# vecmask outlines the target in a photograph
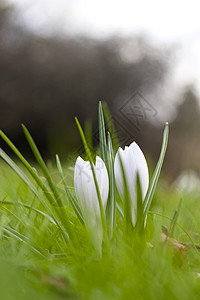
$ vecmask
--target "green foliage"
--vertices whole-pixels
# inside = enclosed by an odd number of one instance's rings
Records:
[[[65,298],[78,299],[195,299],[200,291],[200,287],[198,278],[200,258],[196,242],[200,241],[199,235],[194,239],[194,234],[200,231],[198,220],[199,202],[193,203],[194,214],[189,216],[191,198],[182,200],[182,208],[180,212],[179,196],[169,190],[160,191],[155,196],[155,189],[158,181],[166,150],[168,138],[168,125],[166,125],[163,136],[163,142],[159,159],[151,180],[145,200],[142,202],[141,183],[137,175],[137,218],[135,228],[132,224],[130,195],[128,189],[126,175],[121,160],[121,165],[124,184],[124,201],[122,202],[116,190],[114,174],[114,146],[115,138],[110,132],[106,132],[103,109],[100,102],[99,109],[99,127],[101,156],[105,161],[108,173],[110,190],[106,210],[104,211],[90,150],[83,131],[77,119],[76,121],[92,171],[97,192],[103,230],[103,250],[100,254],[94,247],[87,231],[81,209],[73,191],[69,188],[66,178],[68,170],[62,166],[58,154],[56,158],[57,168],[54,173],[50,172],[39,152],[28,130],[23,126],[24,133],[35,157],[38,165],[38,170],[34,169],[7,137],[4,133],[0,132],[1,136],[14,152],[19,160],[17,163],[0,148],[1,163],[0,176],[1,185],[0,194],[0,261],[1,265],[0,276],[0,285],[4,299],[61,299]],[[160,241],[161,225],[167,226],[169,235],[164,235],[165,241]],[[151,200],[156,197],[155,205]],[[11,281],[15,282],[10,290]],[[151,205],[153,211],[148,211]],[[178,206],[177,212],[173,210]]]
[[[151,202],[152,201],[155,190],[160,174],[164,159],[167,147],[168,141],[169,130],[169,126],[168,123],[166,123],[163,136],[163,142],[162,144],[160,156],[154,172],[150,182],[148,190],[146,196],[144,200],[144,212],[145,216],[147,216],[149,208],[150,208]]]

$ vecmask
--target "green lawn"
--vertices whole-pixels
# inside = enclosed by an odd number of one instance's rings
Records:
[[[64,298],[77,299],[197,299],[200,292],[200,279],[198,275],[200,271],[200,252],[192,246],[188,234],[194,243],[200,243],[199,238],[200,227],[199,222],[200,202],[199,195],[195,194],[182,195],[168,188],[164,180],[159,182],[152,206],[151,211],[162,215],[149,214],[145,237],[139,237],[124,241],[121,231],[117,231],[117,235],[110,254],[103,254],[101,258],[93,248],[83,227],[70,205],[65,198],[65,207],[69,218],[74,225],[74,231],[78,239],[78,246],[73,250],[63,238],[55,224],[32,208],[46,212],[42,205],[30,190],[14,172],[1,161],[0,180],[1,184],[0,195],[1,199],[0,212],[1,235],[0,240],[1,246],[0,250],[1,254],[0,285],[2,299],[60,299]],[[189,242],[188,249],[178,249],[170,240],[165,243],[161,242],[162,225],[170,227],[170,222],[166,217],[172,218],[182,196],[182,203],[178,220],[173,233],[174,238],[181,242]],[[118,227],[122,225],[121,215],[117,213]],[[19,202],[29,204],[31,208],[27,208]],[[186,232],[181,229],[178,224],[182,226]],[[65,168],[66,172],[73,172]],[[54,178],[58,179],[56,173]]]
[[[102,188],[99,183],[95,164],[78,121],[77,124],[84,144],[92,178],[95,190],[86,182],[81,188],[84,193],[86,192],[85,201],[91,201],[89,207],[95,204],[94,209],[86,210],[81,199],[76,199],[73,181],[74,173],[73,168],[75,159],[70,158],[70,163],[62,165],[57,155],[56,165],[44,163],[30,135],[25,127],[23,129],[37,162],[28,162],[1,131],[0,134],[19,159],[13,160],[0,149],[0,186],[0,283],[1,299],[120,299],[197,299],[200,292],[200,226],[199,222],[200,200],[197,192],[187,193],[178,192],[175,187],[168,185],[166,179],[161,177],[158,181],[166,149],[168,137],[168,123],[165,127],[160,157],[148,185],[146,196],[142,200],[142,180],[136,171],[135,190],[137,194],[136,203],[133,207],[126,167],[129,168],[130,156],[127,165],[121,162],[117,165],[121,170],[124,201],[120,198],[115,184],[114,161],[116,150],[114,144],[115,138],[110,127],[111,136],[106,139],[103,112],[100,104],[99,114],[100,132],[100,147],[97,151],[105,163],[108,177],[104,175],[103,182],[109,181],[109,191],[107,205],[103,207]],[[138,161],[143,158],[143,168],[146,162],[136,145],[132,145],[125,150],[133,149],[139,157]],[[137,207],[135,223],[132,218],[132,210]],[[133,177],[132,170],[128,174]],[[140,163],[138,170],[142,168]]]

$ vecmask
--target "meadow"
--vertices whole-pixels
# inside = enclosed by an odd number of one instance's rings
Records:
[[[86,143],[92,137],[85,136],[77,119],[77,126],[82,138],[85,149],[84,159],[88,162],[92,176],[89,187],[82,186],[80,190],[84,197],[84,206],[78,191],[79,183],[74,191],[74,179],[78,154],[74,153],[64,165],[56,155],[55,162],[44,162],[28,130],[23,126],[24,133],[36,160],[28,162],[15,147],[4,133],[0,132],[1,137],[8,145],[16,156],[9,156],[0,149],[0,218],[0,287],[2,299],[166,299],[197,299],[200,292],[200,232],[199,217],[200,205],[198,191],[180,191],[162,176],[161,171],[167,148],[169,125],[165,124],[161,145],[161,150],[157,165],[151,170],[146,195],[143,195],[143,178],[140,174],[140,164],[135,172],[134,192],[137,197],[133,204],[128,175],[123,159],[119,157],[118,168],[121,168],[121,183],[124,193],[120,197],[120,189],[116,187],[115,163],[118,146],[113,127],[105,128],[105,121],[108,111],[104,111],[100,102],[99,109],[99,133],[100,143],[94,153]],[[105,164],[108,176],[109,191],[104,204],[98,173],[96,172],[94,159],[97,153]],[[87,195],[91,202],[87,204]],[[105,175],[103,181],[105,190]],[[87,209],[92,205],[93,209]]]

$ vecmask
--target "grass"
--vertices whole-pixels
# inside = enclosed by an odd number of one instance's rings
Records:
[[[117,238],[111,254],[101,257],[95,252],[91,244],[89,244],[87,235],[69,204],[65,203],[70,218],[75,224],[75,231],[79,237],[79,249],[75,249],[74,254],[59,234],[56,227],[50,220],[36,212],[18,203],[23,202],[32,205],[39,210],[44,210],[23,182],[8,167],[3,164],[3,170],[0,175],[1,185],[1,200],[5,199],[0,206],[1,241],[1,258],[0,283],[3,299],[60,299],[64,297],[72,299],[133,299],[180,299],[196,299],[200,291],[200,279],[197,275],[200,271],[200,253],[190,245],[185,254],[175,248],[169,243],[161,243],[160,238],[162,224],[170,228],[170,220],[161,216],[162,215],[172,218],[175,210],[178,206],[180,195],[173,190],[165,189],[165,182],[161,181],[151,210],[161,215],[150,215],[149,214],[147,240],[152,245],[147,245],[140,237],[126,244],[120,234]],[[184,195],[178,222],[188,233],[195,243],[200,243],[199,239],[199,213],[200,205],[198,195]],[[173,236],[179,241],[191,243],[184,231],[176,225]],[[6,227],[14,229],[27,239],[23,241],[8,231],[4,231]],[[15,205],[7,204],[12,201]]]
[[[141,218],[138,226],[134,228],[130,226],[122,216],[126,210],[129,215],[128,207],[125,200],[124,208],[114,185],[113,164],[115,149],[111,133],[106,140],[103,111],[100,103],[99,111],[100,129],[100,153],[106,162],[111,187],[108,201],[106,215],[101,207],[101,197],[99,192],[98,196],[104,233],[102,251],[97,251],[94,247],[89,234],[84,225],[83,217],[73,189],[73,172],[69,169],[69,165],[62,165],[57,155],[57,166],[49,168],[42,159],[36,146],[27,129],[23,127],[25,134],[37,161],[35,165],[38,171],[23,157],[1,131],[1,136],[11,147],[19,159],[13,161],[1,150],[0,154],[4,161],[0,160],[0,242],[0,287],[2,299],[136,299],[197,299],[200,292],[200,254],[199,250],[200,238],[199,212],[200,208],[199,195],[195,192],[182,194],[168,186],[164,178],[160,180],[156,188],[166,149],[168,133],[165,128],[161,155],[152,177],[147,195],[143,204],[139,202]],[[86,150],[86,154],[91,164],[93,159],[78,120],[77,122]],[[144,231],[144,225],[146,214],[148,219]],[[129,225],[129,230],[124,230],[124,225]],[[121,211],[115,208],[121,206]]]

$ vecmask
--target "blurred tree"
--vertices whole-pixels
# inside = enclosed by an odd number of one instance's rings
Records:
[[[22,122],[26,124],[35,138],[40,150],[45,154],[58,152],[66,157],[66,152],[79,146],[79,135],[74,122],[74,116],[78,116],[82,123],[87,118],[92,119],[94,125],[97,121],[97,106],[99,100],[106,101],[113,112],[119,117],[116,111],[139,86],[146,94],[151,93],[159,83],[163,82],[169,68],[169,52],[153,47],[150,42],[140,37],[130,39],[115,38],[104,41],[96,40],[84,37],[72,38],[43,37],[32,34],[25,29],[20,27],[13,20],[15,16],[13,8],[0,1],[0,128],[7,133],[19,147],[26,151],[24,138],[20,126]],[[182,97],[181,103],[177,108],[177,115],[174,121],[170,126],[170,137],[165,166],[166,171],[175,178],[183,168],[189,168],[198,169],[200,141],[200,115],[197,98],[192,87],[187,87]],[[159,153],[162,130],[148,123],[140,124],[137,140],[146,153],[150,153],[156,163]],[[126,118],[119,120],[119,127],[123,125],[132,139],[134,138],[133,125]],[[121,127],[121,136],[125,135]]]
[[[157,83],[163,80],[168,68],[167,54],[152,46],[143,38],[123,39],[115,38],[104,41],[100,41],[84,37],[74,38],[46,38],[31,34],[24,28],[19,27],[16,22],[11,21],[15,18],[14,9],[10,7],[0,10],[0,24],[4,24],[0,32],[0,103],[1,107],[0,114],[0,126],[14,141],[19,146],[24,146],[24,141],[20,128],[20,123],[25,123],[36,138],[42,152],[46,152],[49,145],[53,153],[58,152],[65,153],[77,144],[78,134],[74,122],[74,116],[78,116],[82,122],[87,118],[91,118],[94,124],[97,120],[97,107],[99,99],[107,102],[111,108],[116,107],[117,103],[123,104],[127,97],[139,87],[151,88],[155,87]]]
[[[173,127],[171,128],[175,131],[173,132],[185,135],[190,135],[190,137],[194,135],[199,134],[200,126],[200,111],[198,101],[198,99],[194,92],[194,88],[188,86],[182,96],[182,100],[180,105],[177,108],[177,115],[173,123]]]
[[[185,91],[182,93],[181,98],[182,101],[177,101],[180,103],[177,107],[177,114],[174,120],[170,125],[170,131],[169,142],[165,161],[164,166],[164,173],[168,175],[170,179],[176,178],[182,171],[187,170],[192,170],[199,174],[200,164],[200,117],[199,100],[194,91],[194,87],[190,86],[185,88]],[[155,164],[158,158],[159,153],[159,149],[161,141],[162,128],[158,128],[147,123],[143,131],[144,133],[141,142],[141,144],[146,151],[151,154],[154,164]],[[153,142],[151,141],[153,136]]]
[[[168,165],[168,169],[172,169],[169,171],[176,177],[181,171],[189,169],[199,172],[200,160],[200,117],[199,100],[196,95],[192,86],[188,86],[190,87],[186,87],[185,91],[182,96],[182,100],[181,104],[177,108],[177,115],[171,127],[171,131],[169,147],[169,151],[170,161]]]

